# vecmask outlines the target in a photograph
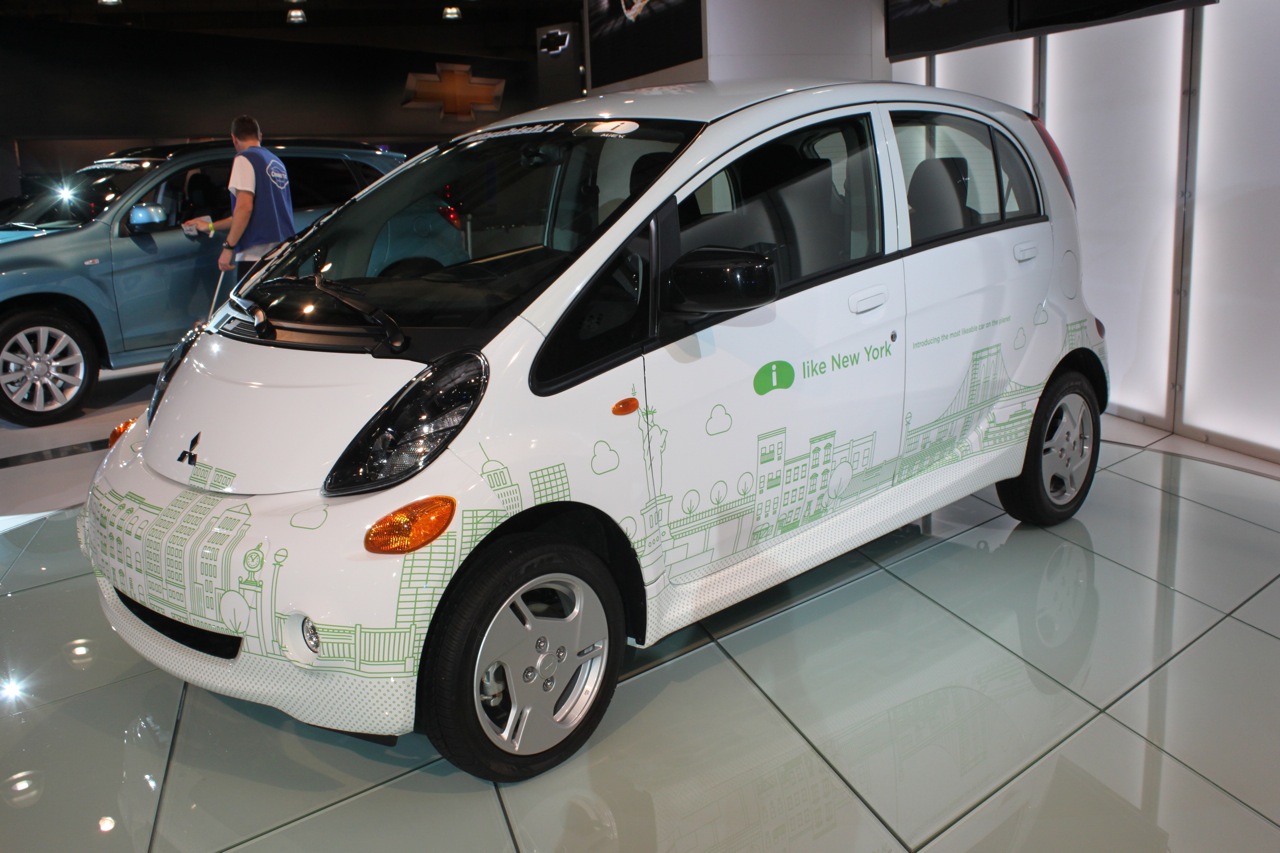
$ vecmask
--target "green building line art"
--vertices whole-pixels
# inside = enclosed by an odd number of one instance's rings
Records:
[[[679,483],[684,501],[665,493],[661,472],[670,436],[651,407],[636,413],[641,446],[629,445],[647,464],[647,501],[626,516],[628,536],[638,557],[648,598],[656,597],[668,584],[690,583],[733,565],[743,553],[802,528],[881,491],[947,465],[1024,442],[1043,385],[1025,386],[1010,381],[1000,344],[973,351],[966,374],[946,409],[927,423],[914,427],[911,413],[904,413],[901,454],[880,460],[876,432],[847,438],[834,429],[795,439],[784,426],[758,434],[754,458],[706,472],[706,481]],[[81,530],[97,571],[131,597],[183,623],[242,637],[242,653],[284,659],[287,614],[277,610],[278,587],[284,572],[307,570],[281,546],[266,555],[261,537],[254,537],[251,506],[241,497],[193,488],[183,489],[164,505],[95,485],[83,512]],[[500,507],[461,508],[455,526],[430,545],[404,556],[392,623],[375,625],[317,625],[322,645],[314,668],[377,678],[415,675],[429,621],[461,560],[508,518],[526,509],[523,491],[507,465],[486,455],[480,472]],[[571,478],[565,462],[528,470],[533,505],[571,500]],[[325,505],[316,505],[293,515],[286,530],[303,537],[328,519]],[[1087,319],[1066,325],[1063,347],[1103,349],[1102,341],[1092,341]],[[232,482],[234,474],[198,464],[192,477],[209,485]],[[696,429],[692,433],[704,442],[717,439]]]
[[[289,550],[281,547],[266,555],[261,541],[252,537],[252,510],[241,498],[185,489],[161,507],[134,493],[123,494],[94,485],[84,510],[83,534],[95,560],[95,568],[128,595],[175,620],[212,631],[238,634],[242,640],[241,653],[283,659],[287,651],[283,641],[288,615],[277,609],[279,579],[288,568]],[[401,677],[416,674],[429,618],[460,559],[459,532],[450,531],[428,546],[404,557],[393,625],[316,625],[322,642],[315,668],[376,677]],[[462,527],[477,541],[507,516],[498,510],[465,510]]]
[[[563,462],[547,467],[531,471],[530,475],[534,505],[558,501],[570,501],[571,497],[567,467]]]
[[[1039,393],[1045,385],[1025,386],[1012,382],[1006,370],[1001,343],[973,352],[965,379],[948,406],[940,416],[920,426],[912,427],[912,412],[905,415],[902,453],[895,482],[901,483],[918,476],[959,462],[976,453],[986,453],[1026,441]]]
[[[502,505],[508,516],[514,515],[522,511],[524,507],[523,500],[519,484],[514,481],[507,466],[500,462],[490,459],[481,444],[481,450],[486,460],[481,469],[481,474]]]

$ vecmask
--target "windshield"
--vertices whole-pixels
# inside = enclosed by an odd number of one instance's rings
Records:
[[[371,191],[336,211],[279,256],[246,294],[277,327],[306,326],[313,332],[325,327],[367,325],[371,310],[380,309],[401,326],[464,329],[497,328],[531,301],[630,201],[650,184],[701,126],[687,121],[615,122],[589,121],[523,126],[475,134],[415,159]],[[363,312],[352,308],[352,300],[365,307]],[[350,298],[336,299],[335,288]]]
[[[33,195],[5,212],[0,227],[53,229],[72,228],[85,224],[104,212],[145,174],[149,172],[152,162],[122,162],[93,164]]]

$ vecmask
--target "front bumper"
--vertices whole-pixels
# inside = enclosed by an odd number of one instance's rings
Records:
[[[212,490],[204,474],[185,486],[156,474],[145,465],[141,445],[126,448],[127,434],[100,467],[79,520],[80,542],[97,575],[105,615],[122,638],[156,667],[211,691],[273,706],[304,722],[328,728],[380,735],[399,735],[413,730],[418,669],[433,612],[462,555],[458,531],[448,531],[433,544],[407,555],[376,555],[363,550],[363,533],[377,518],[425,495],[413,481],[379,493],[330,499],[317,492],[249,496]],[[459,485],[458,494],[480,480],[448,452],[434,462],[431,481]],[[311,618],[321,639],[316,653],[302,641],[302,617]],[[201,638],[230,641],[230,659],[213,655]],[[146,622],[129,610],[120,595],[145,608]],[[178,630],[163,632],[149,623],[181,626]]]
[[[270,705],[301,721],[324,728],[381,735],[400,735],[413,730],[416,695],[416,677],[369,678],[348,673],[304,668],[284,659],[242,651],[235,659],[225,660],[194,650],[157,632],[128,610],[109,581],[99,574],[100,603],[108,620],[121,638],[155,666],[181,679],[217,693]]]

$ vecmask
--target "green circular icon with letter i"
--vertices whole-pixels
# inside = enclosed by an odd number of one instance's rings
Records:
[[[790,388],[795,380],[795,371],[790,363],[783,361],[775,361],[766,364],[757,371],[753,384],[755,392],[762,396],[774,390]]]

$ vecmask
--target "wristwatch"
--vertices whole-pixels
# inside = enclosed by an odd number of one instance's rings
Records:
[[[222,248],[231,250],[235,250],[236,247],[227,241],[223,241]]]

